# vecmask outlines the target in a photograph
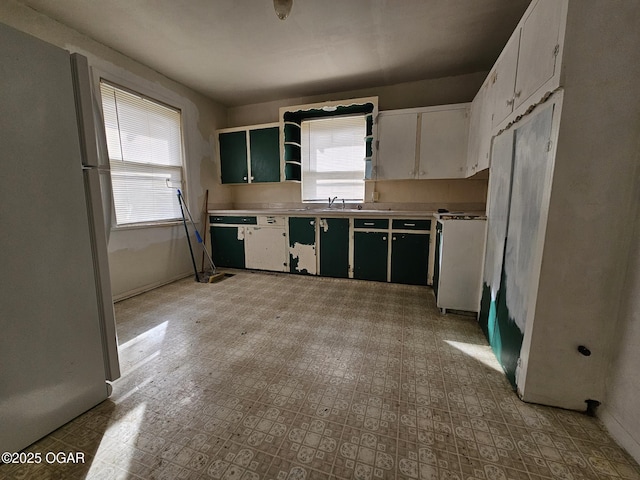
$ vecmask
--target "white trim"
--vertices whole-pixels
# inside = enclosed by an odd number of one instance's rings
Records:
[[[103,119],[102,102],[100,84],[101,80],[116,86],[120,86],[133,93],[137,93],[151,100],[155,100],[164,104],[169,107],[180,111],[182,142],[182,179],[183,183],[182,188],[183,196],[190,210],[195,210],[193,203],[189,201],[190,197],[189,193],[191,184],[192,186],[189,163],[189,145],[192,141],[189,137],[192,131],[187,112],[190,111],[190,105],[184,98],[172,91],[160,86],[134,74],[127,72],[126,77],[119,73],[103,69],[95,65],[90,65],[91,77],[95,106]],[[127,225],[117,225],[116,220],[114,199],[112,190],[110,194],[111,207],[111,230],[121,229]],[[171,225],[175,222],[170,220],[166,222],[150,222],[147,226],[143,223],[135,224],[133,228],[145,228],[149,226],[155,226],[154,223],[163,226]]]
[[[194,276],[194,272],[190,270],[190,272],[177,275],[170,278],[166,280],[145,285],[123,293],[113,297],[114,303],[142,294],[160,287],[174,282],[185,278]]]

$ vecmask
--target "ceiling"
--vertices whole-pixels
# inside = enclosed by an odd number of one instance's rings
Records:
[[[243,105],[273,100],[345,91],[489,70],[524,12],[530,0],[295,0],[290,17],[283,21],[277,18],[270,0],[20,0],[26,5],[102,43],[227,106]]]

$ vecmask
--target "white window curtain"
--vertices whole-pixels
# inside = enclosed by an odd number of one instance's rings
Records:
[[[302,165],[302,200],[306,202],[325,201],[329,198],[338,197],[338,199],[353,202],[360,202],[364,201],[365,151],[366,121],[364,116],[348,116],[306,120],[301,123]]]
[[[167,178],[173,186],[181,186],[183,158],[181,122],[181,115],[180,111],[146,98],[118,88],[103,81],[101,85],[101,92],[108,151],[109,155],[116,220],[118,225],[170,221],[180,219],[181,215],[175,189],[167,187]]]

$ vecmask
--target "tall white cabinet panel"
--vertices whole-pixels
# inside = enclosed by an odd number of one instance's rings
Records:
[[[460,178],[464,177],[465,172],[469,126],[469,109],[466,105],[458,108],[452,108],[445,110],[425,112],[421,114],[419,142],[419,163],[418,178],[440,179],[451,178]]]
[[[388,112],[381,112],[378,117],[378,145],[376,175],[377,180],[407,179],[415,177],[418,113],[412,113],[392,111]]]
[[[555,75],[557,67],[556,63],[559,56],[559,43],[560,27],[563,22],[562,11],[564,7],[564,3],[557,0],[539,0],[529,15],[524,21],[521,32],[515,95],[515,108],[528,101],[526,100]]]

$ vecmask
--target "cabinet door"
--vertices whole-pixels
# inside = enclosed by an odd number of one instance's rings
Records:
[[[415,179],[416,159],[417,125],[418,113],[399,113],[397,114],[379,114],[378,119],[378,145],[376,175],[377,180],[402,179]]]
[[[465,172],[469,126],[469,111],[467,107],[421,113],[420,140],[419,167],[418,178],[438,179],[453,178],[463,178]]]
[[[385,232],[372,232],[356,231],[354,234],[354,278],[358,279],[379,281],[386,282],[387,278],[388,238],[389,234]]]
[[[515,107],[519,106],[525,102],[556,73],[559,48],[559,38],[564,2],[559,0],[540,0],[523,23],[520,42],[517,79],[515,90]]]
[[[315,240],[316,239],[315,228],[315,218],[307,217],[289,217],[289,262],[290,272],[303,274],[314,275],[317,273],[317,266]]]
[[[490,87],[492,91],[493,101],[493,105],[492,112],[493,116],[492,125],[494,127],[500,124],[513,111],[516,74],[518,62],[518,53],[520,41],[520,27],[512,35],[490,74]]]
[[[245,242],[245,250],[246,268],[282,272],[287,271],[288,261],[288,251],[284,226],[280,227],[250,226],[252,227],[246,227]]]
[[[429,242],[429,234],[409,233],[392,233],[392,240],[391,267],[391,282],[416,285],[427,285],[428,260]]]
[[[219,133],[219,145],[221,176],[221,181],[223,184],[228,183],[248,183],[247,145],[245,131]]]
[[[250,144],[251,178],[251,183],[264,182],[280,182],[280,152],[279,127],[271,127],[268,128],[249,130]]]
[[[244,233],[245,226],[238,226],[225,227],[211,226],[210,231],[212,254],[212,259],[217,267],[241,268],[245,268]]]
[[[349,270],[349,218],[325,218],[320,220],[320,232],[319,236],[320,248],[320,275],[325,276],[344,278],[348,278]]]
[[[491,134],[492,123],[491,112],[492,101],[487,81],[483,85],[476,96],[471,106],[469,129],[469,135],[467,159],[467,171],[466,176],[471,176],[482,170],[489,168],[490,158]]]

